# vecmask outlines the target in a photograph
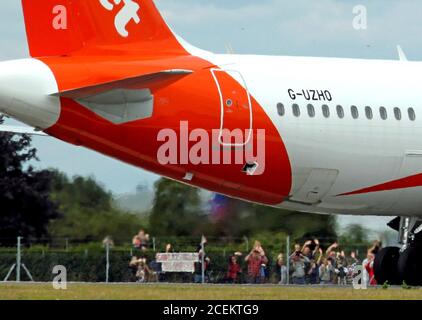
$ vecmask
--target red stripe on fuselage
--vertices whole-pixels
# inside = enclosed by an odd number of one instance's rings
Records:
[[[346,196],[362,194],[378,192],[395,190],[408,188],[421,187],[422,185],[422,173],[416,175],[403,178],[374,186],[338,195],[339,196]]]

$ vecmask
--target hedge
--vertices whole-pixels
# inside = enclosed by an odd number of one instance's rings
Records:
[[[66,267],[67,271],[67,280],[70,282],[106,282],[106,257],[104,249],[75,251],[53,250],[46,249],[41,251],[23,250],[21,259],[23,264],[28,268],[34,280],[38,282],[48,282],[53,280],[54,276],[52,272],[53,268],[58,265],[62,265]],[[131,250],[114,250],[112,249],[110,253],[110,261],[109,282],[131,282],[136,281],[133,272],[129,267],[129,263],[131,259]],[[210,275],[213,282],[222,282],[226,272],[229,256],[232,253],[225,250],[215,250],[209,249],[207,254],[211,259]],[[12,250],[0,250],[0,281],[4,279],[10,268],[16,261],[16,253]],[[184,282],[188,282],[192,281],[192,275],[186,274],[175,274],[166,277],[166,281]],[[150,251],[146,254],[134,252],[132,253],[139,257],[144,257],[153,262],[156,254]],[[23,268],[21,274],[21,279],[25,281],[29,280]],[[14,280],[16,276],[15,271],[8,280]]]

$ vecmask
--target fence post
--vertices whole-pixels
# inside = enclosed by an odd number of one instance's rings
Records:
[[[110,268],[109,258],[110,244],[108,240],[106,243],[106,283],[109,283],[109,266]]]
[[[206,237],[202,236],[201,241],[201,248],[202,252],[201,263],[201,268],[202,284],[205,284],[205,238]]]
[[[153,237],[153,252],[156,252],[156,239],[157,238]]]
[[[285,284],[289,285],[290,283],[290,238],[289,234],[286,238],[286,270],[287,268],[286,273],[287,273],[286,276],[287,283]]]
[[[17,248],[16,265],[16,281],[19,282],[20,282],[21,278],[21,239],[23,239],[19,236],[17,239]]]

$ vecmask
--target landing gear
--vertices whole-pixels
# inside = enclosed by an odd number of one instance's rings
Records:
[[[408,285],[414,286],[418,286],[422,285],[422,244],[412,244],[401,253],[398,263],[398,273],[400,278]]]
[[[375,278],[378,284],[384,284],[387,282],[392,285],[396,285],[400,284],[398,269],[398,264],[400,256],[400,249],[396,247],[388,247],[382,249],[377,253],[376,258],[374,262],[374,266]]]
[[[398,217],[388,224],[392,228],[399,232],[399,242],[402,248],[390,247],[384,248],[377,253],[374,264],[375,278],[378,284],[382,285],[387,282],[392,285],[398,285],[404,283],[414,286],[422,286],[422,280],[422,221],[416,218]]]

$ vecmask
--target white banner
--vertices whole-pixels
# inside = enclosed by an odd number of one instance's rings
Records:
[[[162,272],[175,272],[192,273],[194,272],[195,262],[199,262],[199,253],[158,253],[156,256],[156,261],[162,264]]]

